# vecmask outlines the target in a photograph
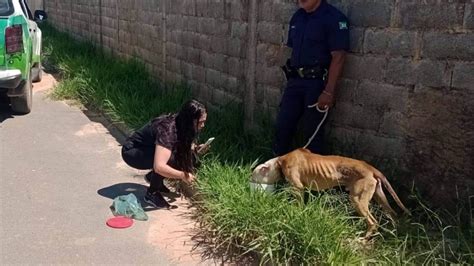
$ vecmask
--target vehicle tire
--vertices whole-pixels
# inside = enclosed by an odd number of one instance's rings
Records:
[[[38,65],[36,67],[32,68],[32,73],[33,75],[32,82],[40,82],[42,79],[42,72],[41,63],[38,63]]]
[[[20,86],[24,86],[23,88],[25,92],[24,95],[17,97],[12,97],[11,100],[11,106],[13,111],[18,114],[27,114],[31,112],[32,104],[32,83],[31,81],[32,75],[31,71],[30,74],[28,78],[24,83],[20,84]]]

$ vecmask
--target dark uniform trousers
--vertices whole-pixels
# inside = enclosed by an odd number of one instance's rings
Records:
[[[314,133],[317,127],[323,118],[325,114],[318,111],[315,107],[309,108],[308,106],[316,103],[320,95],[324,89],[325,84],[322,79],[306,79],[290,78],[282,96],[280,106],[280,110],[277,116],[275,141],[273,150],[276,156],[284,155],[292,150],[291,144],[294,137],[301,117],[303,130],[304,142],[300,147],[304,146],[309,139]],[[314,153],[321,153],[323,148],[324,125],[322,125],[316,136],[307,148]]]

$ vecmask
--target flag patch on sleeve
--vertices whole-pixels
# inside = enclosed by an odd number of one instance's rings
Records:
[[[343,21],[342,21],[340,22],[339,23],[339,29],[341,30],[348,29],[347,22]]]

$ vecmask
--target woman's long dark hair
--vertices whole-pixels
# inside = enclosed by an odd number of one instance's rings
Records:
[[[176,118],[177,137],[176,156],[176,163],[179,168],[183,171],[187,173],[194,173],[193,156],[191,148],[193,142],[197,136],[198,132],[198,121],[202,115],[206,113],[206,109],[203,104],[195,100],[191,100],[184,103]]]

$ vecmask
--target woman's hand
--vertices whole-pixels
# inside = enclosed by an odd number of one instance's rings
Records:
[[[195,150],[198,154],[198,155],[202,155],[207,153],[209,150],[211,146],[210,144],[208,145],[204,144],[200,144],[199,146],[198,144]]]
[[[185,183],[190,184],[193,182],[194,182],[194,181],[196,177],[191,173],[187,173],[187,174],[184,172],[183,171],[183,175],[182,179]]]
[[[195,176],[190,173],[186,179],[185,173],[182,171],[174,168],[167,164],[171,156],[171,150],[170,150],[159,145],[156,145],[155,151],[154,170],[157,173],[167,178],[183,180],[184,182],[189,183],[194,182]]]

